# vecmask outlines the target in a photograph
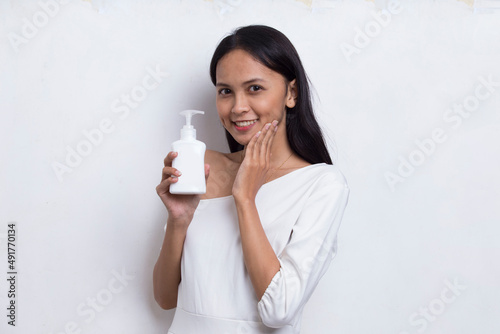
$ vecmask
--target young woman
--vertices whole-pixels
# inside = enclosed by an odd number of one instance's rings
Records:
[[[312,109],[308,80],[295,48],[281,32],[266,26],[248,26],[240,28],[222,40],[214,53],[210,67],[211,78],[216,88],[216,102],[219,118],[225,129],[231,154],[207,150],[205,169],[208,192],[204,195],[171,195],[168,187],[183,175],[171,166],[177,152],[170,152],[165,159],[161,182],[156,191],[167,208],[168,218],[164,241],[153,274],[155,300],[164,309],[177,308],[169,334],[277,333],[299,333],[303,308],[335,255],[337,233],[348,198],[349,190],[345,179],[337,167],[333,165]]]

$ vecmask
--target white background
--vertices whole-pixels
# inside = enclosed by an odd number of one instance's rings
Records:
[[[194,120],[199,136],[209,148],[227,152],[224,133],[215,108],[215,92],[208,75],[209,61],[219,40],[238,25],[268,24],[284,32],[297,48],[316,91],[316,111],[335,161],[347,177],[351,190],[350,201],[340,228],[338,254],[305,309],[302,333],[391,334],[418,333],[487,334],[499,332],[500,295],[499,240],[500,85],[480,88],[482,77],[500,83],[500,11],[480,11],[479,2],[450,0],[401,0],[401,11],[379,25],[373,15],[388,5],[386,1],[345,0],[263,1],[216,0],[170,1],[75,1],[50,7],[48,16],[41,6],[51,1],[0,1],[0,209],[0,333],[165,333],[174,312],[159,309],[152,296],[152,270],[161,244],[166,211],[156,194],[164,159],[184,120],[176,114],[183,109],[204,109],[207,114]],[[16,246],[16,328],[7,325],[7,223],[17,223]],[[58,179],[53,164],[67,164],[68,152],[79,148],[88,154]],[[155,68],[164,73],[153,90],[142,90],[143,81]],[[108,121],[109,131],[90,145],[83,132],[98,128]],[[437,130],[442,141],[422,152],[415,141],[428,142]],[[132,109],[121,100],[125,94],[143,98]],[[398,167],[404,175],[392,188],[386,180],[387,174],[398,175]],[[472,111],[460,116],[450,109],[465,102]],[[349,56],[341,50],[350,46],[358,52]],[[366,28],[371,36],[363,39],[359,32]],[[415,166],[400,167],[412,158]],[[486,98],[475,99],[476,91]]]

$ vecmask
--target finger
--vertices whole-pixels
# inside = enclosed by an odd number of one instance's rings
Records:
[[[207,182],[210,172],[210,165],[208,164],[206,164],[204,165],[205,169],[205,179]]]
[[[178,153],[174,151],[170,151],[167,155],[164,160],[164,166],[171,166],[171,164],[174,158],[177,157]]]
[[[168,192],[169,187],[172,183],[176,183],[178,180],[178,178],[174,176],[171,176],[162,181],[156,188],[156,190],[158,194],[162,194],[166,192]]]
[[[266,123],[263,128],[262,131],[262,132],[257,141],[258,146],[259,145],[263,145],[261,144],[265,143],[267,137],[269,133],[269,130],[271,126],[271,123]]]
[[[162,181],[172,175],[180,176],[182,173],[178,170],[172,167],[172,161],[178,156],[178,152],[172,151],[170,151],[164,160],[164,166],[162,173]]]
[[[274,130],[271,123],[267,123],[265,127],[265,134],[260,146],[260,159],[268,164],[269,162],[269,157],[270,149],[269,151],[270,146],[269,145],[273,136],[274,132]]]
[[[268,132],[269,126],[270,128],[270,123],[266,123],[263,127],[260,134],[255,143],[254,148],[253,155],[254,159],[260,159],[261,157],[262,146],[266,136]]]
[[[162,181],[172,176],[174,176],[178,177],[182,175],[182,172],[175,168],[173,167],[167,166],[162,169]]]
[[[259,131],[252,137],[250,141],[247,145],[245,155],[245,159],[247,159],[247,157],[251,159],[255,158],[254,155],[255,146],[258,139],[262,134],[262,131]]]
[[[267,150],[269,153],[269,160],[271,155],[271,150],[274,138],[276,134],[278,126],[278,122],[279,121],[275,120],[272,122],[272,126],[269,132],[271,132],[271,135],[268,141],[267,146]]]

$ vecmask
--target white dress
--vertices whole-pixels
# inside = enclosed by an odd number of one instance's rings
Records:
[[[201,200],[186,234],[181,263],[181,280],[178,290],[178,299],[173,322],[167,333],[174,334],[244,334],[265,333],[284,334],[299,333],[303,308],[336,253],[337,233],[349,195],[349,188],[343,175],[336,166],[320,163],[303,167],[262,185],[256,196],[256,204],[261,222],[270,243],[278,257],[281,267],[272,280],[261,299],[257,298],[244,262],[235,203],[232,196]]]

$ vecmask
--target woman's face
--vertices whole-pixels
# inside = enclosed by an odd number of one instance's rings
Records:
[[[219,60],[216,70],[216,103],[220,119],[223,125],[238,143],[246,145],[255,134],[262,129],[265,124],[278,119],[279,123],[277,135],[286,135],[285,127],[286,117],[286,106],[292,109],[295,105],[296,90],[295,85],[295,80],[287,84],[285,78],[280,74],[268,68],[256,60],[246,51],[236,49],[227,54]]]

